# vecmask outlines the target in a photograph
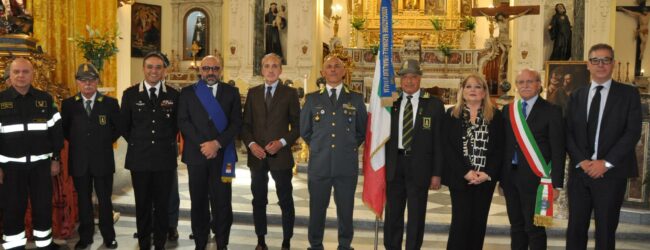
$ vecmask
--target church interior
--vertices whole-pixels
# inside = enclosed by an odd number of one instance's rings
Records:
[[[238,87],[244,103],[248,89],[263,83],[260,59],[271,50],[282,56],[282,81],[298,90],[301,97],[323,87],[320,74],[324,57],[333,53],[344,59],[347,73],[344,82],[347,88],[362,94],[368,104],[377,58],[381,17],[379,11],[381,0],[119,0],[85,1],[63,0],[2,0],[4,7],[0,25],[10,22],[26,30],[18,32],[0,32],[0,72],[16,57],[27,57],[34,63],[36,71],[34,86],[50,93],[59,101],[76,94],[75,73],[79,64],[89,60],[100,70],[100,92],[120,100],[125,89],[143,80],[143,56],[151,51],[161,51],[170,59],[165,82],[180,89],[198,81],[199,63],[207,54],[223,57],[222,81]],[[530,68],[541,72],[543,91],[541,95],[562,105],[563,99],[555,92],[559,83],[568,89],[588,84],[587,59],[590,46],[599,43],[611,44],[616,52],[613,79],[636,87],[640,90],[643,113],[642,136],[636,147],[640,176],[630,180],[624,202],[619,229],[622,249],[644,249],[650,236],[650,83],[650,51],[647,46],[650,4],[645,7],[645,1],[627,0],[392,0],[393,60],[396,71],[405,60],[416,59],[422,66],[422,88],[441,99],[447,105],[453,105],[461,80],[469,73],[479,73],[487,79],[491,101],[501,106],[512,101],[516,95],[514,80],[519,71]],[[129,171],[123,168],[127,142],[120,138],[115,146],[116,168],[113,197],[116,219],[121,216],[118,232],[120,239],[129,238],[135,231],[134,200]],[[254,236],[252,227],[250,177],[246,167],[241,167],[233,184],[233,208],[235,212],[235,230],[232,249],[253,249],[246,239]],[[427,212],[425,246],[431,249],[444,249],[444,235],[449,226],[451,213],[449,191],[444,189],[430,192]],[[294,179],[297,225],[305,226],[309,215],[307,186],[308,148],[300,139],[293,147],[295,160]],[[62,242],[74,238],[75,200],[73,186],[64,171],[58,182],[61,197],[58,206],[65,218],[54,222],[55,238]],[[493,249],[503,249],[507,244],[508,225],[504,199],[496,192],[488,224],[488,234],[496,238],[486,242]],[[355,207],[355,226],[363,230],[355,240],[358,249],[371,249],[375,217],[359,198],[363,184],[360,176]],[[558,226],[548,229],[550,235],[559,238],[549,242],[549,249],[563,249],[562,237],[566,228],[567,198],[563,194],[556,205]],[[178,171],[182,227],[188,232],[190,208],[187,171],[181,162]],[[276,224],[269,234],[281,235],[280,210],[276,205],[277,198],[269,194],[269,224]],[[239,165],[246,166],[246,149],[238,142]],[[189,249],[193,242],[181,234],[182,239],[174,249]],[[327,222],[336,223],[336,211],[330,205]],[[296,247],[309,246],[303,229],[295,238],[304,238]],[[30,17],[26,20],[9,18],[20,10]],[[277,11],[269,22],[271,3],[275,3]],[[335,230],[330,230],[328,238],[335,243]],[[496,13],[506,13],[499,20]]]

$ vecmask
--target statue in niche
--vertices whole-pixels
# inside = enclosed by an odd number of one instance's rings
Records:
[[[405,0],[404,3],[404,9],[411,10],[415,10],[419,9],[419,1],[417,0]]]
[[[426,0],[425,3],[425,14],[428,15],[437,15],[441,16],[446,14],[446,1],[444,0]]]
[[[286,18],[283,18],[280,14],[277,7],[277,3],[273,2],[270,4],[269,11],[265,15],[265,54],[274,53],[282,57],[283,64],[287,64],[283,54],[281,42],[280,37],[280,30],[286,28]]]
[[[553,48],[552,53],[549,60],[569,60],[571,56],[571,51],[572,29],[570,21],[566,13],[565,4],[559,3],[555,5],[555,13],[552,18],[548,27],[549,32],[551,40],[553,40]]]
[[[196,53],[196,57],[201,58],[205,56],[206,55],[207,47],[207,42],[206,31],[207,27],[206,20],[205,16],[203,16],[199,14],[196,18],[196,20],[192,41],[192,46],[193,48],[196,43],[198,50]]]

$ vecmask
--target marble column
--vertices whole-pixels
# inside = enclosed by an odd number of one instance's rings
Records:
[[[585,0],[574,0],[574,21],[572,31],[572,46],[571,44],[572,51],[571,56],[572,60],[584,60],[583,56],[584,54],[584,41],[585,19]]]
[[[265,40],[264,31],[264,0],[255,0],[254,15],[254,21],[255,19],[254,28],[254,37],[255,35],[254,44],[254,52],[253,69],[254,75],[261,75],[261,59],[265,53],[264,38]]]

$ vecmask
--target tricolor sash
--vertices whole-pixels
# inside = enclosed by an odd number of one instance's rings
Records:
[[[206,81],[200,80],[194,87],[195,93],[199,100],[211,119],[220,134],[226,129],[228,123],[228,119],[219,103],[215,98],[205,82]],[[235,152],[234,142],[231,142],[227,145],[225,145],[223,161],[221,172],[221,180],[225,183],[231,183],[233,178],[235,177],[235,164],[237,160],[236,151]]]
[[[552,225],[553,211],[553,203],[552,180],[550,176],[551,168],[551,161],[547,164],[540,150],[523,114],[522,103],[520,100],[516,100],[509,108],[509,117],[511,126],[518,144],[533,173],[537,176],[541,178],[537,191],[534,218],[534,225],[541,226],[547,227]]]

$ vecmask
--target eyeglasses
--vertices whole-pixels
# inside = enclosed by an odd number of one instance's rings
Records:
[[[516,84],[520,85],[527,84],[532,84],[538,82],[538,80],[520,80],[516,81]]]
[[[208,72],[212,70],[213,71],[217,72],[222,68],[219,66],[211,66],[213,67],[207,66],[202,66],[201,69],[203,71]]]
[[[612,63],[613,61],[614,60],[610,57],[595,57],[593,58],[589,58],[589,62],[593,65],[603,64],[604,65],[608,65]]]

